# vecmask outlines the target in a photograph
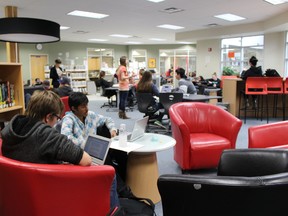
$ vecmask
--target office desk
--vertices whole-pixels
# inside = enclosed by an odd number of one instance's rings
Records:
[[[131,143],[143,146],[132,151],[128,154],[127,173],[126,181],[129,186],[134,194],[139,197],[146,197],[151,199],[155,204],[161,200],[160,195],[158,191],[157,182],[159,176],[157,158],[156,152],[161,151],[168,149],[172,147],[176,144],[176,140],[169,136],[161,134],[145,133],[144,136]],[[117,149],[118,140],[113,140],[111,146],[111,148]]]

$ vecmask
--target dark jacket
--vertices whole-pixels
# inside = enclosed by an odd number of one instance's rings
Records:
[[[249,77],[261,77],[263,76],[263,72],[261,66],[256,67],[252,66],[247,70],[242,72],[241,77],[244,80],[248,79],[246,78]]]
[[[46,124],[40,121],[34,120],[25,116],[21,115],[15,115],[6,127],[1,131],[2,139],[2,154],[6,157],[21,161],[27,162],[47,164],[55,164],[62,163],[62,161],[68,162],[74,164],[79,164],[83,155],[83,151],[80,147],[76,145],[65,136],[59,133],[53,128]]]
[[[55,67],[55,66],[51,68],[50,71],[50,77],[52,80],[52,84],[54,88],[58,88],[60,84],[59,82],[59,78],[60,78]],[[63,71],[61,67],[59,67],[61,71]]]
[[[69,86],[68,86],[64,85],[66,86],[61,86],[53,91],[55,91],[55,93],[57,93],[60,97],[69,96],[73,91],[73,89]]]

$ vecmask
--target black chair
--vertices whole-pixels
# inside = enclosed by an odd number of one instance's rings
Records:
[[[171,105],[176,103],[184,101],[183,100],[183,93],[179,92],[172,92],[170,93],[160,93],[159,98],[159,102],[163,105],[164,109],[164,114],[167,116],[169,128],[168,129],[168,130],[171,134],[171,127],[169,113],[169,109]]]
[[[109,102],[105,102],[101,107],[101,108],[106,107],[111,107],[109,108],[116,107],[117,107],[117,100],[113,100],[113,96],[116,96],[117,98],[117,89],[109,89],[109,86],[108,88],[104,86],[101,86],[102,90],[102,92],[101,96],[106,97],[107,97],[108,101]]]
[[[247,215],[284,215],[287,210],[287,205],[285,197],[288,191],[288,151],[277,149],[230,149],[223,151],[218,167],[217,173],[203,174],[169,174],[161,175],[158,179],[158,187],[161,197],[164,216],[187,215],[234,215],[238,216]]]
[[[159,128],[159,126],[154,125],[154,121],[158,118],[157,117],[155,114],[158,110],[154,107],[150,105],[153,104],[153,100],[155,100],[152,93],[144,93],[136,92],[137,105],[139,112],[143,113],[144,115],[143,117],[149,116],[149,118],[146,130],[147,132],[151,132],[152,131],[158,133],[156,132],[161,132],[165,130],[166,129],[157,130],[153,130]]]

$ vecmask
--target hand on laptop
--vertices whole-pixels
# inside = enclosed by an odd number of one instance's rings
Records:
[[[117,131],[113,130],[112,132],[111,130],[111,137],[115,137],[117,135]]]

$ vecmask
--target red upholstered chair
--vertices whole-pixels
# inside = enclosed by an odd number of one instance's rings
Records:
[[[38,164],[22,162],[10,159],[0,155],[0,216],[14,216],[18,215],[25,216],[44,216],[61,215],[78,216],[89,215],[106,216],[109,211],[110,205],[110,189],[115,172],[113,166],[93,166],[85,167],[73,165],[58,165]]]
[[[288,121],[279,121],[281,122],[276,122],[262,125],[252,126],[248,128],[248,148],[288,148]]]
[[[174,159],[179,165],[183,171],[193,169],[216,168],[223,150],[226,149],[234,149],[239,131],[242,125],[242,121],[221,108],[211,104],[198,102],[181,102],[171,106],[169,110],[172,131],[172,135],[176,140],[176,144],[174,147]]]
[[[69,96],[64,96],[66,97],[61,97],[61,99],[64,104],[64,110],[61,117],[63,117],[64,116],[66,112],[70,111],[70,106],[69,108],[68,100]]]

